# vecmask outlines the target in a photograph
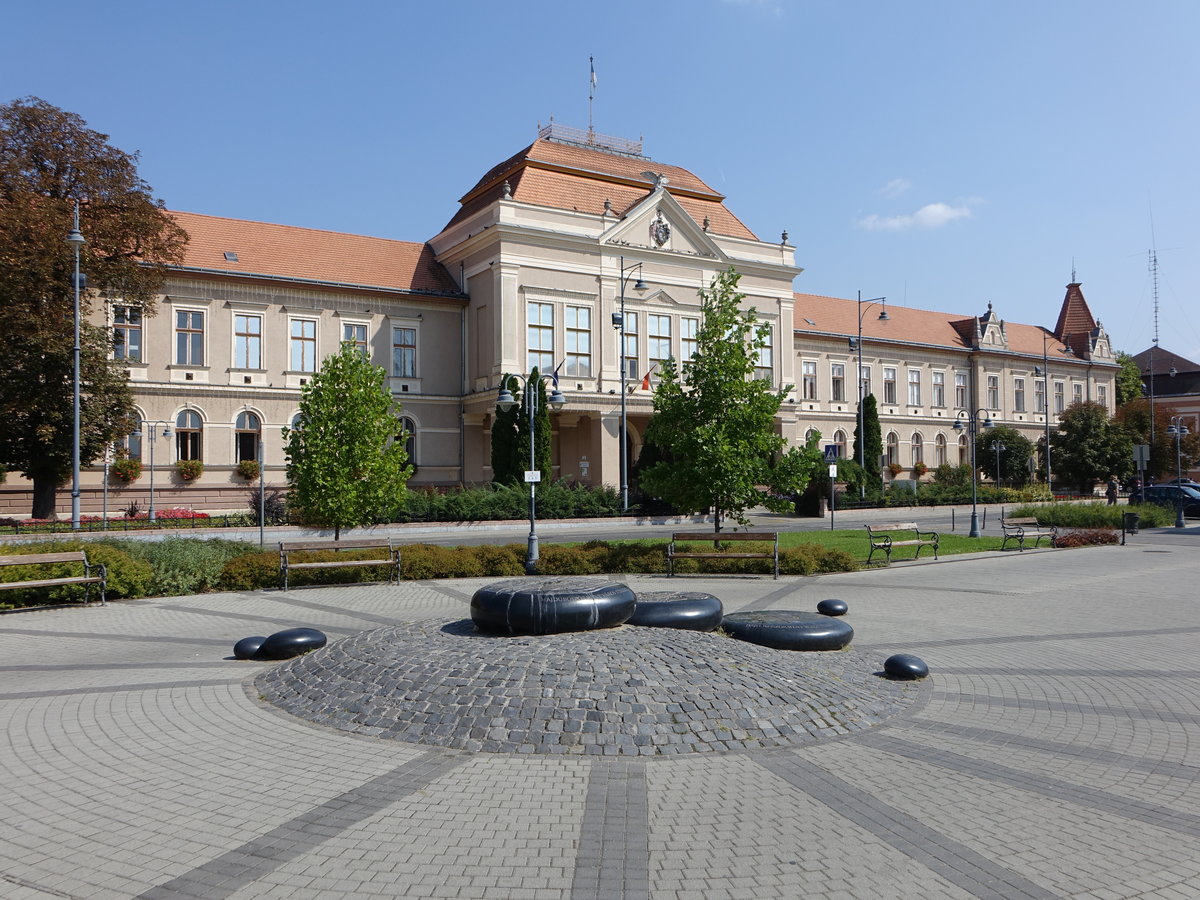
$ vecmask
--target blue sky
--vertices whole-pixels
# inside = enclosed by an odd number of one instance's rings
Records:
[[[61,1],[10,5],[0,40],[0,103],[32,94],[79,114],[122,149],[141,151],[141,172],[169,208],[417,241],[436,234],[483,171],[532,142],[539,121],[587,127],[588,56],[597,70],[594,127],[603,133],[644,139],[647,156],[691,170],[728,196],[728,205],[764,240],[788,231],[802,267],[796,290],[844,297],[886,295],[892,303],[969,315],[982,313],[990,300],[1005,319],[1052,326],[1074,266],[1089,303],[1119,348],[1139,352],[1153,340],[1153,298],[1146,251],[1158,247],[1160,346],[1200,361],[1200,171],[1199,2],[1176,0],[1131,4],[1103,0],[852,2],[784,0],[672,0],[665,2],[342,2],[218,0],[192,3]]]

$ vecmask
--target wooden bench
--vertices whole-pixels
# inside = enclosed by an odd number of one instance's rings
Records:
[[[674,576],[674,559],[772,559],[774,578],[779,578],[778,532],[722,532],[700,534],[696,533],[674,533],[667,549],[668,574]],[[772,550],[732,552],[719,549],[718,545],[727,542],[751,542],[772,542]],[[676,543],[713,543],[713,549],[704,551],[681,551],[676,549]]]
[[[282,589],[287,590],[289,571],[300,569],[318,569],[343,567],[388,565],[393,570],[387,581],[399,583],[401,570],[400,547],[394,546],[390,538],[342,541],[292,541],[279,543],[280,557],[280,576]],[[380,550],[377,555],[367,559],[344,559],[324,561],[295,562],[290,560],[290,554],[297,553],[327,551],[352,551],[356,550]]]
[[[84,584],[84,600],[85,606],[89,601],[92,584],[99,585],[100,600],[102,605],[106,605],[106,590],[107,572],[105,564],[89,564],[84,550],[7,556],[0,556],[0,568],[53,564],[78,564],[82,566],[82,575],[51,578],[34,578],[23,580],[0,582],[0,590],[8,590],[76,584]]]
[[[884,552],[889,566],[893,549],[903,546],[915,546],[915,550],[913,559],[917,559],[923,547],[932,547],[935,560],[938,558],[939,536],[936,532],[919,530],[917,523],[892,523],[876,525],[865,525],[870,541],[870,550],[867,561],[869,565],[875,551],[880,550]],[[911,532],[915,537],[899,540],[893,536],[897,532]]]
[[[1025,541],[1030,538],[1034,539],[1033,547],[1036,548],[1043,537],[1050,538],[1051,544],[1058,534],[1056,526],[1041,526],[1033,516],[1024,518],[1012,518],[1002,520],[1001,525],[1004,535],[1001,549],[1004,550],[1009,540],[1015,540],[1020,551],[1025,550]]]

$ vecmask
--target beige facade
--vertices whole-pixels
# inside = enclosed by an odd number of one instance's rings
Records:
[[[590,484],[620,484],[621,348],[625,340],[629,460],[636,460],[651,411],[651,392],[640,387],[664,357],[688,358],[699,322],[701,290],[730,265],[742,273],[741,289],[772,333],[762,372],[774,384],[792,386],[780,417],[781,433],[796,443],[815,428],[826,442],[852,446],[858,398],[856,343],[862,311],[862,364],[897,462],[909,469],[917,454],[928,465],[959,460],[959,439],[952,427],[960,409],[986,409],[1036,440],[1046,425],[1037,397],[1042,365],[1049,362],[1049,417],[1076,398],[1114,402],[1113,363],[1108,340],[1072,284],[1056,330],[1003,323],[993,311],[973,319],[888,305],[889,323],[853,301],[794,293],[795,249],[786,241],[760,241],[724,204],[725,198],[688,171],[653,162],[628,143],[583,140],[558,128],[489,172],[462,198],[459,213],[428,243],[408,243],[181,213],[175,215],[192,237],[184,264],[171,272],[155,316],[140,321],[111,296],[100,313],[123,339],[115,353],[126,363],[144,428],[124,448],[149,466],[153,449],[157,505],[210,510],[245,509],[248,486],[235,470],[239,459],[254,458],[262,440],[268,484],[284,483],[282,430],[297,412],[301,388],[340,341],[353,340],[390,373],[390,384],[413,436],[414,488],[490,481],[491,426],[498,386],[503,374],[556,371],[567,405],[552,416],[554,475]],[[149,499],[148,472],[129,486],[109,480],[109,512]],[[84,512],[100,511],[104,469],[95,465],[84,473]],[[27,483],[11,476],[0,497],[9,512],[28,511]],[[172,471],[180,457],[200,457],[203,476],[185,484]],[[624,295],[624,328],[613,326]]]

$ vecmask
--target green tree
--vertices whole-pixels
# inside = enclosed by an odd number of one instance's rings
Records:
[[[1060,416],[1057,430],[1051,434],[1052,468],[1057,479],[1076,485],[1081,493],[1091,493],[1096,482],[1106,480],[1111,474],[1123,479],[1133,471],[1132,441],[1126,430],[1119,424],[1111,420],[1104,405],[1094,402],[1086,401],[1071,404]]]
[[[1115,357],[1121,368],[1116,374],[1115,385],[1115,400],[1118,407],[1143,396],[1143,385],[1142,374],[1133,356],[1126,352],[1120,350]]]
[[[54,514],[55,492],[70,474],[73,442],[73,249],[64,239],[72,227],[74,204],[80,205],[80,229],[87,241],[80,252],[80,267],[91,287],[81,293],[81,314],[86,320],[104,292],[109,298],[149,316],[168,264],[180,262],[187,238],[137,173],[137,157],[110,146],[107,136],[89,129],[83,119],[32,96],[0,107],[0,333],[6,337],[0,343],[0,463],[21,471],[34,483],[32,515],[42,519]],[[95,460],[108,444],[131,429],[132,402],[122,367],[109,360],[113,344],[107,330],[84,323],[81,329],[81,464]]]
[[[526,439],[520,428],[521,405],[519,401],[515,407],[505,410],[495,407],[491,432],[491,460],[493,481],[500,484],[515,484],[521,482],[520,444]],[[518,401],[521,397],[520,382],[516,377],[506,375],[502,380],[502,387],[506,387]]]
[[[646,440],[657,445],[668,458],[645,469],[640,479],[645,490],[688,514],[713,509],[717,532],[727,516],[745,526],[747,509],[762,503],[785,512],[822,462],[814,443],[804,449],[786,447],[787,441],[776,432],[775,416],[790,387],[773,392],[766,381],[754,378],[755,361],[766,344],[767,326],[758,324],[756,312],[739,308],[745,296],[737,290],[740,276],[732,269],[715,276],[708,289],[700,292],[703,316],[697,337],[697,351],[682,373],[671,358],[662,365]]]
[[[1150,458],[1146,470],[1147,475],[1158,480],[1175,477],[1176,466],[1175,447],[1175,436],[1168,433],[1172,417],[1180,416],[1180,410],[1171,404],[1157,401],[1154,408],[1154,430],[1151,436],[1151,416],[1150,401],[1146,398],[1138,398],[1126,403],[1117,409],[1114,418],[1127,432],[1135,444],[1145,444],[1150,446]],[[1200,437],[1193,432],[1180,440],[1180,461],[1182,469],[1190,468],[1193,461],[1200,457]]]
[[[518,446],[519,460],[522,471],[520,477],[523,481],[523,472],[535,468],[540,471],[543,483],[548,483],[552,475],[551,456],[552,432],[546,387],[536,366],[528,377],[528,385],[533,385],[532,389],[536,391],[537,406],[534,437],[536,464],[531,467],[528,436],[529,432],[529,420],[528,411],[524,403],[520,404],[519,426],[523,438]]]
[[[299,426],[285,430],[287,470],[290,483],[289,506],[308,524],[334,529],[336,541],[342,529],[366,524],[394,514],[403,508],[407,481],[413,472],[404,449],[406,437],[399,415],[400,409],[388,389],[385,369],[372,365],[354,346],[346,343],[338,353],[325,359],[320,369],[302,390]]]
[[[858,420],[855,427],[853,460],[862,460],[863,477],[866,496],[879,496],[883,491],[880,461],[883,452],[882,435],[876,398],[870,392],[862,398],[861,421],[866,439],[860,438]],[[861,456],[859,452],[859,440],[864,440]]]
[[[1029,478],[1028,460],[1033,453],[1034,444],[1017,430],[1007,426],[999,426],[980,430],[976,450],[978,467],[994,482],[1002,481],[1007,484],[1025,484]],[[999,443],[1003,448],[999,454],[999,469],[997,472],[997,457],[996,448]]]

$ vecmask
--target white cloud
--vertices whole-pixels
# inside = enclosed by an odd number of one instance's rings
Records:
[[[917,228],[925,229],[938,228],[958,219],[969,218],[971,214],[971,202],[967,201],[955,206],[946,203],[938,202],[925,205],[912,214],[889,216],[871,215],[859,220],[859,225],[868,230],[902,231]]]
[[[879,194],[890,199],[898,197],[907,192],[911,188],[911,183],[908,179],[902,178],[897,178],[891,180],[879,190]]]

